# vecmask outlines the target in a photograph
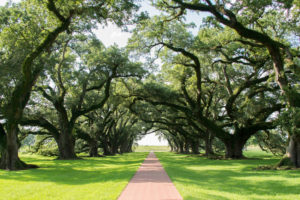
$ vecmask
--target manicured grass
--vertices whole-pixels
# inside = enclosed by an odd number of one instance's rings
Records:
[[[136,147],[135,147],[134,151],[137,152],[148,152],[152,151],[157,152],[166,152],[170,151],[170,147],[168,146],[138,146]]]
[[[113,200],[117,198],[125,187],[147,155],[147,153],[133,153],[129,154],[126,154],[101,158],[85,158],[82,160],[71,160],[63,161],[52,158],[33,155],[25,155],[21,157],[27,163],[40,165],[40,169],[35,169],[20,171],[0,171],[0,199],[7,200],[19,199],[26,200],[39,200],[56,199],[65,200],[100,199]]]
[[[267,171],[252,170],[259,165],[271,165],[276,163],[279,161],[279,157],[275,157],[270,154],[260,151],[248,151],[244,154],[251,159],[247,160],[212,160],[197,156],[174,154],[176,153],[161,152],[155,153],[182,196],[186,200],[244,200],[248,199],[255,200],[293,200],[300,199],[300,170],[282,171],[269,170]]]

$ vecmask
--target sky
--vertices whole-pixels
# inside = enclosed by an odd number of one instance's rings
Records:
[[[168,144],[167,140],[163,139],[159,140],[158,138],[159,137],[154,134],[156,133],[152,133],[150,134],[149,134],[143,137],[141,140],[137,141],[140,146],[142,145],[143,146],[167,146]]]
[[[93,32],[96,34],[96,35],[102,42],[106,47],[116,44],[120,47],[125,47],[129,38],[131,37],[131,33],[127,32],[124,32],[119,28],[115,25],[109,22],[108,26],[104,27],[99,26],[99,28]],[[139,145],[154,145],[165,146],[168,144],[166,140],[159,141],[157,136],[153,133],[145,136],[139,141],[137,141]],[[141,4],[141,11],[147,11],[150,15],[151,16],[159,14],[159,11],[152,7],[148,1],[144,0]],[[195,13],[189,12],[186,18],[187,23],[188,22],[195,22],[198,27],[201,22],[202,17]],[[4,4],[10,0],[0,0],[0,6],[6,5]],[[21,0],[19,0],[12,0],[12,2],[17,2]]]
[[[120,47],[125,47],[129,38],[131,37],[131,33],[127,32],[122,32],[120,28],[119,28],[115,25],[109,22],[108,26],[104,27],[100,27],[94,32],[97,36],[102,42],[105,46],[109,46],[115,44],[116,44]],[[206,16],[207,15],[203,14],[200,15],[194,12],[188,11],[187,17],[186,18],[186,22],[191,22],[195,23],[197,27],[200,27],[199,26],[202,21],[202,16]],[[145,0],[142,1],[140,10],[142,11],[146,11],[148,12],[150,16],[158,15],[160,12],[156,9],[150,5],[149,1]],[[198,28],[194,28],[196,29],[192,30],[193,34],[197,34]]]

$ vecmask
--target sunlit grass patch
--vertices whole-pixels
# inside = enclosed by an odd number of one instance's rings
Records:
[[[161,152],[155,153],[159,159],[180,193],[185,200],[208,200],[206,199],[215,200],[234,200],[232,199],[241,200],[251,199],[256,200],[268,199],[273,200],[283,200],[300,199],[300,170],[282,171],[271,170],[267,171],[258,171],[253,169],[259,165],[269,165],[276,164],[280,158],[264,152],[258,151],[248,151],[244,154],[251,159],[239,160],[211,160],[204,157],[187,155],[182,155],[173,153]]]
[[[35,169],[20,171],[0,171],[0,199],[6,200],[19,199],[25,200],[56,199],[70,199],[74,200],[89,199],[103,199],[112,200],[118,197],[147,155],[147,153],[132,153],[120,155],[96,158],[85,158],[82,160],[56,160],[52,158],[34,155],[22,155],[22,160],[28,163],[38,165],[40,169]]]
[[[170,151],[170,147],[168,146],[138,146],[136,147],[135,147],[134,151],[137,152],[148,152],[152,151],[157,152],[168,152]]]

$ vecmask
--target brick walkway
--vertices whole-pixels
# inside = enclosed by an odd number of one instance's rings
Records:
[[[131,180],[118,199],[119,200],[182,200],[182,198],[171,181],[169,177],[158,160],[153,152],[150,153],[141,166],[137,172]]]

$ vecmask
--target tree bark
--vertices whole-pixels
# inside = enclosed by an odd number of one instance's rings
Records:
[[[195,154],[200,154],[199,147],[199,140],[196,140],[192,141],[191,145],[192,153]]]
[[[300,136],[297,137],[297,135],[294,135],[290,137],[290,140],[289,145],[287,149],[287,154],[290,159],[295,166],[295,167],[299,168],[300,166]]]
[[[225,157],[227,158],[238,159],[244,158],[243,154],[241,145],[233,145],[233,143],[225,143],[226,151]]]
[[[111,146],[111,154],[114,155],[118,153],[118,145],[114,144]]]
[[[184,143],[184,153],[188,154],[189,152],[189,146],[190,146],[188,142],[186,140]]]
[[[124,141],[123,142],[120,147],[120,151],[121,155],[122,153],[126,153],[130,152],[131,146],[132,146],[132,142],[128,139],[127,139]]]
[[[89,152],[89,156],[92,157],[99,157],[98,150],[98,146],[97,141],[93,140],[89,142],[89,149],[90,147]]]
[[[168,140],[168,144],[170,147],[170,151],[172,152],[176,151],[176,147],[175,149],[174,146],[169,138],[166,138],[167,142]]]
[[[6,130],[5,132],[4,128],[2,124],[0,124],[0,167],[1,169],[5,169],[6,168],[5,164],[6,154],[5,156],[6,146]]]
[[[173,152],[175,151],[173,145],[170,145],[169,143],[170,149],[170,151]]]
[[[107,140],[107,136],[105,135],[101,142],[102,144],[101,145],[103,149],[103,154],[106,155],[111,155],[112,154],[109,148],[108,141]]]
[[[229,139],[223,140],[223,141],[225,145],[226,152],[225,153],[225,157],[228,158],[236,159],[240,159],[244,158],[243,151],[243,149],[249,137],[248,138],[237,135],[232,135],[232,137],[227,138]]]
[[[214,154],[214,152],[212,148],[212,140],[209,136],[209,133],[205,138],[205,156],[215,155]]]
[[[8,129],[7,129],[10,134],[7,134],[6,137],[6,147],[2,155],[0,163],[0,168],[3,169],[11,170],[26,169],[27,167],[27,165],[19,159],[18,154],[19,145],[18,144],[18,140],[17,136],[18,130],[17,124],[13,123],[14,124],[9,124],[7,125]]]
[[[59,159],[65,160],[72,159],[78,159],[75,152],[75,140],[72,134],[72,129],[68,127],[69,128],[63,129],[62,129],[58,139],[59,157]]]
[[[179,153],[179,150],[178,146],[174,146],[173,149],[174,152]],[[172,152],[172,149],[171,150]]]
[[[180,140],[179,142],[179,153],[183,154],[184,152],[184,145]]]
[[[127,153],[134,152],[132,150],[133,142],[134,142],[132,138],[129,144],[127,149]]]

